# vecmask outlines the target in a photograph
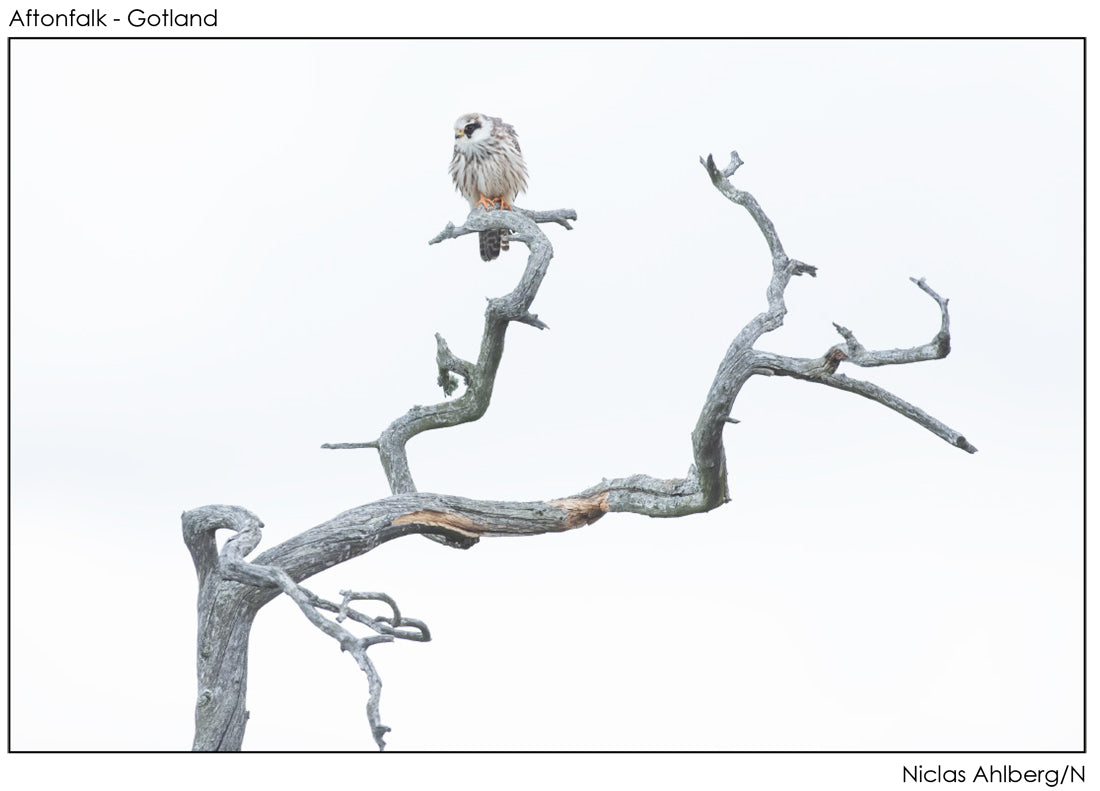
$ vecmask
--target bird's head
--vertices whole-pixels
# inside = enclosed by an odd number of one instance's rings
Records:
[[[491,118],[479,113],[469,113],[459,117],[454,123],[455,135],[455,145],[461,149],[468,149],[489,138],[493,127],[493,122]]]

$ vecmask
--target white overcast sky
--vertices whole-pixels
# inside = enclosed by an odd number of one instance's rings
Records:
[[[411,405],[438,402],[433,333],[442,332],[457,355],[476,358],[486,298],[510,291],[526,258],[521,244],[492,264],[480,262],[472,237],[428,247],[427,240],[467,211],[447,177],[454,117],[472,110],[500,116],[517,127],[531,177],[522,207],[577,209],[576,230],[545,226],[557,254],[533,309],[552,329],[511,328],[490,412],[478,423],[414,438],[409,455],[419,489],[490,499],[555,499],[617,475],[682,476],[691,461],[689,436],[719,360],[738,329],[766,304],[767,247],[747,214],[714,191],[697,156],[745,159],[734,183],[758,197],[791,255],[818,267],[819,276],[791,282],[786,323],[757,348],[815,357],[839,340],[831,322],[847,325],[869,349],[925,344],[940,324],[937,306],[908,280],[922,276],[951,303],[952,354],[943,361],[846,373],[882,384],[961,432],[981,450],[971,457],[880,405],[799,381],[756,378],[743,389],[726,432],[732,502],[711,514],[667,521],[617,514],[570,534],[483,542],[466,553],[407,538],[309,580],[309,588],[332,599],[342,587],[386,591],[433,629],[433,642],[374,647],[391,750],[1077,750],[1082,740],[1082,46],[1076,41],[82,41],[14,41],[11,51],[11,747],[21,750],[188,750],[194,705],[195,574],[178,529],[180,511],[213,502],[245,505],[266,522],[264,548],[389,491],[374,451],[321,451],[321,443],[369,440]],[[257,618],[249,662],[249,750],[370,750],[363,674],[286,601],[277,600]]]

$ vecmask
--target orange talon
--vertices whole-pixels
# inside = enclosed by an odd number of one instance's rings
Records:
[[[501,211],[502,209],[513,210],[512,206],[504,197],[496,198],[489,198],[484,195],[481,195],[479,201],[475,202],[475,206],[480,206],[488,210],[492,210],[497,208],[497,203],[499,202]]]

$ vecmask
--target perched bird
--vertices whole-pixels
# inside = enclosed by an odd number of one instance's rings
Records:
[[[527,171],[514,127],[498,118],[470,112],[455,121],[455,147],[449,170],[459,193],[468,200],[471,208],[480,205],[487,209],[499,208],[510,210],[518,192],[526,190]],[[501,250],[508,250],[507,234],[498,228],[479,232],[480,253],[483,260],[489,261],[497,258]]]

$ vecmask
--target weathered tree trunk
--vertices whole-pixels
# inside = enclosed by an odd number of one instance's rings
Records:
[[[192,554],[199,580],[197,654],[198,696],[196,701],[194,751],[236,751],[241,749],[248,715],[246,708],[248,646],[251,628],[258,608],[249,595],[254,590],[250,586],[223,578],[219,570],[219,558],[215,541],[215,531],[222,528],[237,529],[232,526],[238,519],[244,532],[251,520],[258,521],[242,509],[227,507],[208,507],[199,511],[185,512],[183,518],[184,538]]]
[[[250,634],[256,610],[230,595],[215,594],[212,609],[216,610],[217,625],[207,622],[205,630],[200,627],[198,672],[200,693],[196,705],[195,735],[192,749],[199,751],[240,751],[249,714],[246,709],[248,647]]]

